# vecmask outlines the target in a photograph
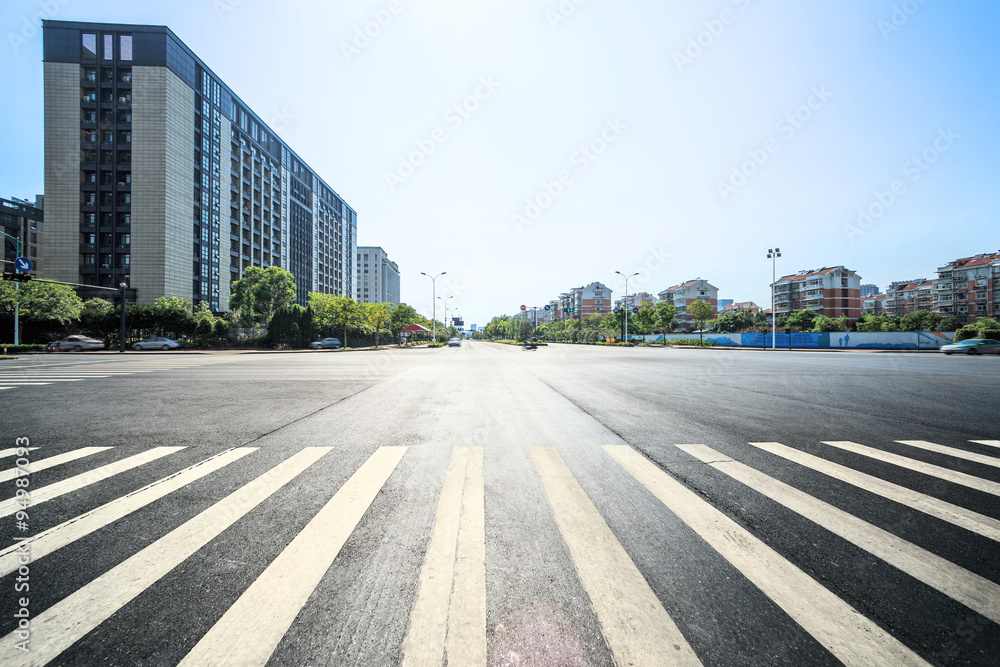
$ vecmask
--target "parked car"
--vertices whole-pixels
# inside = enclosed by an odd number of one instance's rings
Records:
[[[144,350],[151,349],[168,350],[181,348],[184,345],[179,341],[174,340],[164,337],[151,337],[144,340],[138,341],[131,346],[135,350]]]
[[[337,349],[341,348],[341,341],[337,338],[326,338],[322,340],[310,343],[309,346],[310,349]]]
[[[103,341],[80,335],[73,335],[50,344],[47,348],[56,351],[63,351],[70,350],[78,352],[89,350],[97,350],[105,348]]]
[[[449,339],[448,344],[449,347],[454,346],[460,346],[461,344],[461,339],[456,337],[453,337]]]
[[[974,338],[965,340],[960,342],[941,346],[940,350],[947,355],[953,354],[953,353],[974,355],[979,354],[1000,354],[1000,341],[989,339]]]

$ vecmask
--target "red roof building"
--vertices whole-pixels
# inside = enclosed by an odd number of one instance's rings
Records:
[[[961,324],[974,323],[978,317],[1000,317],[1000,265],[1000,252],[982,254],[971,257],[955,260],[937,269],[938,278],[934,286],[936,293],[936,304],[934,310],[942,314],[956,316]]]
[[[801,271],[796,274],[781,277],[773,285],[775,296],[775,311],[778,316],[787,315],[796,310],[808,309],[831,318],[846,316],[849,322],[857,321],[861,315],[861,303],[860,292],[861,278],[853,271],[840,266]]]

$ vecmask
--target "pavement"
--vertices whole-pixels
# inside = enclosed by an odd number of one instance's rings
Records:
[[[721,350],[552,345],[528,352],[512,346],[469,341],[458,348],[388,350],[378,353],[28,355],[0,369],[0,601],[0,659],[5,664],[201,665],[657,665],[998,664],[1000,598],[1000,357],[792,352],[753,355]]]

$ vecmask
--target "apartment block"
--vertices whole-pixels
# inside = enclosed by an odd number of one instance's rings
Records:
[[[751,313],[756,313],[761,311],[761,308],[751,301],[747,302],[732,302],[728,305],[724,305],[719,308],[719,314],[722,314],[734,312],[747,311]]]
[[[683,332],[690,332],[696,329],[696,322],[687,307],[696,300],[706,301],[712,306],[713,316],[718,313],[718,288],[712,285],[706,280],[698,278],[668,288],[658,293],[658,300],[674,305],[677,309],[676,323]]]
[[[886,314],[886,304],[887,294],[871,294],[861,298],[862,308],[862,315],[881,315]]]
[[[861,296],[864,297],[881,294],[881,291],[877,285],[873,284],[861,284]]]
[[[886,289],[884,304],[885,308],[884,314],[902,316],[920,310],[933,310],[936,303],[936,293],[933,281],[922,278],[913,280],[894,281]]]
[[[28,257],[33,264],[31,275],[39,276],[40,263],[38,258],[40,246],[42,242],[42,228],[44,221],[43,205],[45,199],[39,194],[33,202],[16,198],[8,199],[0,199],[0,228],[6,235],[4,239],[3,271],[14,271],[14,261],[18,256],[18,246],[7,237],[17,238],[21,243],[20,256]]]
[[[575,318],[581,320],[595,314],[604,315],[613,310],[613,291],[601,282],[593,282],[586,286],[573,288],[559,297],[559,316],[568,319]]]
[[[775,303],[774,310],[778,316],[787,315],[796,310],[808,309],[831,318],[846,316],[849,321],[857,321],[861,315],[860,278],[855,272],[842,266],[837,266],[811,270],[804,270],[792,275],[783,276],[774,283]]]
[[[381,247],[373,246],[358,246],[356,254],[357,267],[356,286],[356,300],[360,302],[373,303],[390,303],[398,306],[400,300],[400,275],[398,265],[390,260],[385,251]]]
[[[952,261],[938,268],[937,273],[938,277],[934,284],[936,292],[936,306],[934,310],[942,314],[956,316],[961,324],[974,323],[978,317],[1000,317],[1000,275],[1000,252],[977,255]]]
[[[138,302],[149,303],[160,297],[180,296],[218,311],[227,311],[231,285],[250,267],[283,267],[295,275],[298,303],[306,304],[310,291],[354,296],[357,217],[355,211],[199,58],[166,26],[89,23],[43,20],[44,70],[45,191],[49,212],[40,264],[46,277],[88,285],[114,287],[124,281]],[[84,298],[103,292],[80,290]]]
[[[658,297],[647,292],[639,292],[629,295],[627,295],[620,299],[614,300],[614,308],[626,307],[630,308],[641,308],[643,302],[650,302],[654,304],[658,301]]]

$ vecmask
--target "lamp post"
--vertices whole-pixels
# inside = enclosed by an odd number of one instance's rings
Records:
[[[432,280],[432,343],[436,343],[436,278],[447,273],[443,272],[433,276],[421,271],[421,275],[428,277]]]
[[[772,350],[776,350],[776,299],[775,292],[776,288],[775,284],[776,280],[776,259],[781,256],[780,248],[768,249],[767,258],[772,259],[772,282],[771,286],[772,308]]]
[[[443,301],[444,311],[445,311],[444,320],[444,325],[447,331],[448,326],[447,317],[448,304],[448,300],[454,298],[454,294],[447,297],[436,297]]]
[[[629,340],[628,335],[629,304],[628,306],[628,290],[627,286],[629,278],[639,275],[638,272],[628,275],[623,274],[619,271],[615,271],[615,273],[624,277],[625,281],[625,292],[623,302],[625,309],[625,341],[627,344]]]
[[[14,344],[15,346],[19,345],[19,301],[15,295],[14,329]],[[0,232],[1,233],[14,244],[16,257],[20,257],[23,249],[23,244],[21,240],[4,232]],[[17,281],[15,288],[16,292],[19,292],[20,281]],[[16,266],[14,271],[17,272]],[[6,249],[4,253],[6,256]]]

